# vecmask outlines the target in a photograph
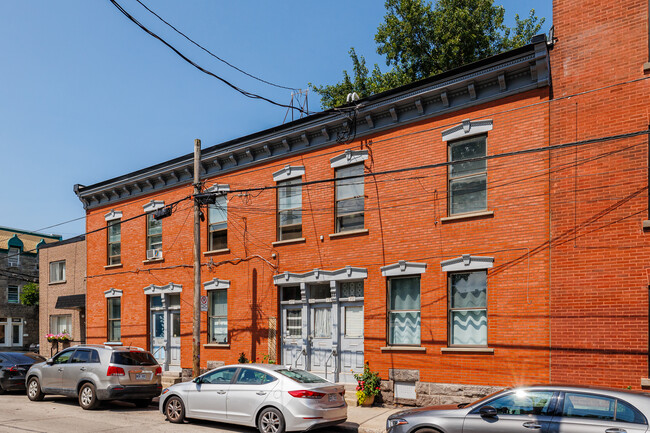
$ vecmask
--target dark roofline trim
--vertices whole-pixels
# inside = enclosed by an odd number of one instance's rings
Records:
[[[47,243],[38,248],[40,250],[65,245],[73,243],[85,241],[85,235],[81,235],[54,243]]]
[[[62,235],[52,234],[46,234],[38,232],[23,230],[11,228],[10,227],[0,226],[0,230],[3,231],[7,231],[13,233],[30,235],[40,237],[45,237],[51,239],[55,239],[60,240],[62,239]]]

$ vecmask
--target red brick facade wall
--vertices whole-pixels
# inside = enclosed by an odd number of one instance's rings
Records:
[[[552,258],[551,263],[551,303],[552,381],[639,388],[641,378],[648,378],[648,270],[649,234],[642,231],[642,221],[648,219],[648,135],[585,145],[552,152],[552,165],[567,168],[554,172],[551,179]],[[648,60],[648,2],[635,0],[609,1],[556,1],[554,5],[554,23],[557,42],[551,53],[551,61],[554,101],[551,106],[551,143],[557,144],[646,130],[650,122],[648,115],[649,85],[642,67]]]

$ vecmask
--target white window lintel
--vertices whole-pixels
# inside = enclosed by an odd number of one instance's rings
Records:
[[[214,279],[203,284],[206,291],[221,289],[229,289],[230,287],[230,281],[228,280],[221,280],[217,278],[214,278]]]
[[[335,281],[349,281],[366,279],[368,274],[366,268],[358,268],[350,266],[345,267],[334,271],[317,269],[301,274],[287,272],[274,276],[274,284],[278,286],[287,285],[293,285],[303,283],[315,283]]]
[[[151,200],[150,202],[142,206],[145,213],[153,212],[154,211],[163,207],[164,207],[164,201],[160,200]]]
[[[113,288],[110,289],[104,292],[105,297],[107,298],[122,297],[124,291]]]
[[[353,150],[347,149],[345,152],[330,159],[331,167],[336,168],[350,165],[358,163],[364,161],[368,159],[368,150]]]
[[[230,191],[230,186],[227,184],[215,184],[205,190],[204,192],[209,193],[220,193],[224,194]]]
[[[145,295],[169,294],[176,293],[182,293],[182,285],[176,284],[171,282],[164,286],[157,286],[152,284],[144,288]]]
[[[491,119],[473,121],[469,119],[465,119],[461,123],[442,132],[442,141],[448,141],[483,134],[493,129],[493,123]]]
[[[473,256],[469,254],[465,254],[460,257],[447,260],[441,262],[442,271],[445,272],[469,271],[478,270],[485,270],[493,267],[494,257],[477,256]]]
[[[111,221],[119,219],[121,219],[123,215],[124,214],[120,211],[115,211],[114,209],[110,209],[112,210],[106,214],[105,215],[105,221]]]
[[[427,263],[422,263],[408,262],[400,259],[397,263],[381,267],[382,276],[388,277],[395,276],[416,275],[426,273]]]
[[[278,182],[295,178],[302,177],[305,173],[305,166],[295,166],[287,165],[280,170],[273,173],[273,178],[274,182]]]

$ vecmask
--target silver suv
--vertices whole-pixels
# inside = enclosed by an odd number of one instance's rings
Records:
[[[80,406],[84,409],[95,409],[101,400],[130,400],[140,407],[147,407],[153,398],[160,395],[162,369],[150,352],[136,347],[100,345],[78,345],[61,351],[47,361],[32,365],[26,376],[27,397],[33,401],[42,400],[45,394],[54,394],[78,397]]]

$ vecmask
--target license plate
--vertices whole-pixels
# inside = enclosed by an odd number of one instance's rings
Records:
[[[138,380],[146,380],[147,378],[147,374],[145,373],[136,373],[135,375],[135,379]]]
[[[337,401],[339,396],[340,395],[335,393],[333,394],[328,394],[328,401],[332,402],[333,401]]]

